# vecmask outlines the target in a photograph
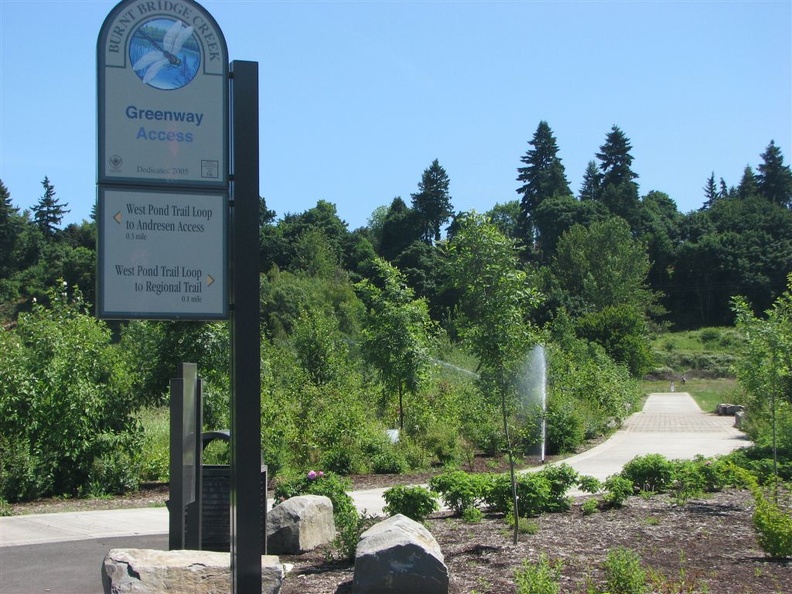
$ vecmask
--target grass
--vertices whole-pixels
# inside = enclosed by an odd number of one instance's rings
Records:
[[[676,392],[688,392],[694,399],[702,410],[706,412],[714,412],[719,403],[737,403],[740,399],[738,384],[734,378],[707,379],[703,378],[691,378],[684,384],[678,381],[676,383]],[[642,389],[645,393],[670,392],[670,382],[665,380],[657,381],[642,381]]]

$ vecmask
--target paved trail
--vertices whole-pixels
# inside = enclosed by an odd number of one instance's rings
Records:
[[[649,396],[642,411],[631,416],[611,438],[592,449],[563,461],[582,474],[590,475],[602,480],[620,471],[624,464],[636,456],[651,453],[658,453],[672,459],[691,459],[698,454],[709,456],[724,454],[749,443],[741,432],[733,427],[734,417],[721,417],[702,412],[688,393],[681,392],[653,394]],[[28,515],[0,518],[0,547],[75,541],[87,539],[168,534],[168,513],[165,507],[153,508]],[[358,509],[381,515],[384,502],[382,495],[385,489],[351,492]]]

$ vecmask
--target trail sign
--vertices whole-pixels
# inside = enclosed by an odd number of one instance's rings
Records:
[[[97,41],[98,143],[98,315],[105,318],[178,319],[224,319],[228,317],[227,271],[228,267],[229,118],[228,53],[223,34],[212,17],[194,0],[124,0],[111,11],[102,27]]]
[[[108,188],[100,190],[98,217],[101,250],[99,254],[99,313],[104,318],[189,319],[225,319],[227,315],[226,281],[228,256],[224,238],[227,225],[227,199],[223,193],[178,193],[148,189]]]
[[[98,87],[98,182],[120,182],[150,184],[176,183],[183,186],[226,187],[228,178],[228,51],[222,32],[212,17],[198,4],[190,0],[126,0],[115,7],[104,22],[97,43]]]

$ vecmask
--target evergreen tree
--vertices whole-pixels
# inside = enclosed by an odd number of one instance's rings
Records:
[[[763,161],[758,167],[757,181],[759,193],[768,200],[781,206],[792,207],[792,173],[789,166],[783,164],[783,155],[772,139],[765,151],[761,156]]]
[[[740,198],[746,198],[759,195],[759,189],[756,176],[750,166],[746,165],[742,178],[737,188],[737,196]]]
[[[18,221],[19,222],[18,209],[12,205],[10,192],[0,179],[0,278],[4,278],[14,267],[13,258],[13,254],[17,239],[20,232]]]
[[[597,200],[599,195],[600,181],[600,175],[595,161],[589,161],[589,162],[584,173],[583,180],[579,194],[580,201]]]
[[[518,224],[518,235],[527,246],[531,246],[537,238],[537,229],[533,219],[537,209],[544,200],[558,196],[571,195],[564,168],[558,155],[558,146],[551,129],[546,121],[541,121],[529,143],[533,148],[528,150],[521,160],[526,166],[519,167],[517,180],[523,184],[517,191],[521,196]]]
[[[453,214],[449,189],[449,177],[436,158],[430,166],[423,172],[421,181],[418,185],[419,192],[412,194],[412,207],[422,227],[421,238],[428,243],[441,239],[440,228]]]
[[[714,172],[712,172],[705,185],[703,188],[705,201],[699,210],[702,211],[709,209],[720,196],[715,180]]]
[[[41,231],[43,236],[48,240],[52,239],[58,231],[58,227],[62,220],[65,214],[71,212],[65,208],[69,204],[61,204],[59,200],[55,195],[56,193],[54,187],[45,175],[42,185],[44,189],[44,193],[37,203],[32,209],[35,223]]]
[[[602,173],[599,198],[612,213],[623,218],[629,223],[633,230],[637,230],[640,225],[640,206],[637,183],[633,180],[639,176],[631,170],[633,158],[630,152],[632,148],[629,140],[618,126],[614,125],[606,137],[606,140],[596,155],[600,162],[599,167]]]
[[[630,152],[632,148],[630,141],[619,127],[614,125],[606,136],[606,140],[596,155],[601,162],[599,166],[602,172],[602,186],[616,186],[627,182],[631,182],[639,176],[631,170],[633,158]]]

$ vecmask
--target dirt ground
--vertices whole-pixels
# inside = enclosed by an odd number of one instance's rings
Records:
[[[544,515],[533,520],[535,534],[520,534],[518,544],[512,544],[512,533],[500,516],[487,516],[479,523],[467,523],[446,513],[437,513],[427,521],[427,527],[439,543],[449,570],[451,594],[516,594],[514,573],[524,561],[536,562],[543,553],[552,561],[561,561],[561,593],[588,594],[605,591],[602,564],[611,548],[625,547],[638,553],[649,576],[650,591],[665,594],[792,594],[792,562],[769,560],[758,545],[752,521],[753,499],[747,491],[726,491],[690,501],[684,506],[675,505],[667,496],[629,498],[623,508],[584,515],[581,509],[582,499],[576,500],[570,512]],[[300,556],[280,556],[283,563],[294,564],[284,583],[282,594],[352,594],[353,565],[349,563],[328,561],[326,553],[317,551]],[[86,500],[50,500],[11,506],[15,513],[34,513],[163,505],[168,496],[167,485],[147,485],[138,492],[124,497]],[[422,483],[430,478],[428,474],[402,476],[380,475],[352,477],[355,489]],[[490,460],[486,470],[500,470]]]
[[[792,594],[792,563],[768,560],[758,545],[751,518],[753,500],[748,492],[730,491],[715,494],[679,507],[664,496],[649,498],[633,497],[620,509],[584,515],[577,500],[568,513],[544,515],[531,521],[539,528],[535,534],[520,534],[517,545],[512,544],[512,533],[501,517],[487,517],[479,523],[466,523],[447,514],[438,514],[427,520],[427,527],[439,543],[449,570],[451,594],[516,594],[514,573],[524,561],[536,562],[543,553],[552,561],[562,561],[560,592],[582,594],[606,591],[602,563],[611,549],[624,546],[638,553],[647,572],[650,591],[659,593],[748,594]],[[298,557],[281,557],[282,562],[295,564],[284,584],[281,594],[352,594],[353,565],[327,562],[320,552]]]

